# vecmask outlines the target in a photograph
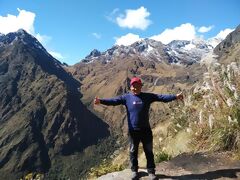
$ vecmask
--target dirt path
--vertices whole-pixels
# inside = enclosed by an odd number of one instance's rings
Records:
[[[240,179],[240,161],[232,159],[230,153],[224,152],[226,153],[220,153],[208,154],[202,153],[190,154],[184,153],[174,158],[170,161],[157,164],[156,170],[156,174],[158,179],[178,179],[182,180],[205,179],[209,180],[212,179],[217,179],[221,180],[226,179]],[[110,179],[119,180],[125,180],[130,179],[131,172],[128,168],[124,170],[119,172],[110,173],[99,178],[99,180],[112,180]],[[145,169],[140,169],[140,179],[148,179],[148,175]]]

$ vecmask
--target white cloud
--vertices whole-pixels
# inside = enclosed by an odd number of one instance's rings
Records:
[[[125,35],[118,38],[116,38],[116,40],[115,44],[118,45],[122,45],[127,46],[132,44],[137,41],[141,40],[141,38],[139,37],[140,36],[135,34],[129,33]]]
[[[150,14],[147,10],[147,9],[143,7],[139,7],[141,8],[135,10],[131,9],[126,10],[126,14],[125,15],[121,15],[116,18],[116,20],[117,24],[121,27],[133,29],[134,28],[144,30],[151,24],[151,20],[147,19]]]
[[[50,42],[52,39],[52,37],[45,35],[40,35],[38,32],[35,36],[40,43],[44,46],[47,46],[48,42]]]
[[[101,39],[101,34],[97,33],[92,33],[93,36],[98,39]]]
[[[5,17],[4,16],[0,16],[0,32],[4,34],[6,34],[10,32],[14,32],[21,28],[25,30],[29,33],[34,35],[35,34],[34,29],[34,25],[33,27],[35,17],[35,13],[30,12],[28,11],[22,10],[18,8],[19,15],[17,16],[16,16],[9,14]]]
[[[34,25],[35,17],[36,17],[35,13],[17,8],[17,9],[19,13],[17,16],[9,14],[6,16],[0,16],[0,33],[6,34],[10,32],[14,32],[18,30],[19,29],[23,29],[30,34],[31,34],[37,38],[42,44],[46,44],[51,38],[48,36],[44,35],[40,35],[40,34],[35,32]]]
[[[224,30],[222,30],[217,34],[215,38],[225,39],[227,35],[233,31],[234,31],[234,29],[230,29],[228,28]]]
[[[186,23],[172,29],[166,29],[161,33],[159,35],[155,35],[150,37],[144,37],[147,38],[153,39],[159,41],[160,41],[165,44],[167,44],[174,40],[186,40],[190,41],[194,39],[204,39],[203,35],[201,34],[197,34],[197,29],[199,33],[199,30],[195,26],[189,23]],[[125,35],[120,37],[115,38],[116,40],[115,44],[118,45],[123,45],[127,46],[130,45],[135,42],[143,39],[145,39],[138,36],[140,35],[129,33]],[[227,35],[233,31],[235,30],[233,29],[228,29],[230,28],[222,30],[215,36],[206,40],[214,47],[220,42],[224,39],[225,39]],[[209,30],[215,26],[209,26],[204,30],[208,29]],[[203,31],[204,27],[203,29],[202,27],[202,33]]]
[[[119,10],[119,8],[117,8],[113,9],[113,10],[110,14],[105,16],[108,20],[115,23],[115,19],[116,15]]]
[[[30,34],[37,38],[40,43],[47,48],[47,45],[49,41],[51,41],[52,38],[49,36],[40,34],[35,32],[34,25],[35,17],[36,17],[35,13],[17,8],[19,14],[15,16],[16,15],[7,14],[7,16],[0,16],[0,33],[6,34],[12,32],[14,32],[20,29],[23,29]],[[49,51],[49,53],[58,59],[62,59],[64,58],[60,53],[52,51]]]
[[[53,51],[49,51],[50,54],[55,58],[61,60],[65,59],[64,58],[61,53],[60,53]]]
[[[172,29],[168,29],[164,30],[161,34],[152,36],[150,39],[154,39],[155,40],[160,41],[165,44],[167,44],[169,43],[173,40],[191,40],[195,38],[196,36],[196,31],[194,25],[193,25],[189,23],[185,23],[187,24],[183,24],[178,27],[176,27]]]
[[[203,26],[198,29],[198,32],[203,33],[205,33],[211,30],[211,28],[212,30],[214,26],[212,25],[207,27],[205,26]]]
[[[234,31],[234,29],[230,29],[229,28],[222,30],[214,37],[208,39],[208,42],[214,47],[216,47],[221,41],[225,39],[227,35],[233,31]]]

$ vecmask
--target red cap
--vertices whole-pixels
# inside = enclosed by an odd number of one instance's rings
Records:
[[[137,83],[142,85],[141,79],[137,77],[135,77],[131,79],[130,85],[134,84],[132,83]]]

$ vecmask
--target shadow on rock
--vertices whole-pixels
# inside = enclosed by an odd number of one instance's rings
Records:
[[[210,179],[227,178],[238,178],[237,173],[240,172],[240,168],[236,168],[238,169],[225,169],[213,171],[207,172],[203,174],[192,174],[176,176],[173,176],[157,175],[158,180],[159,179],[164,179],[166,178],[175,179],[185,180],[190,179],[188,180],[197,179]]]

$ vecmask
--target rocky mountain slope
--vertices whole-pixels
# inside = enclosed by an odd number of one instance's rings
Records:
[[[87,109],[80,100],[82,96],[78,90],[80,83],[76,80],[62,68],[61,63],[54,59],[35,38],[28,34],[23,29],[19,31],[0,36],[0,134],[0,166],[1,176],[16,175],[15,177],[19,177],[26,172],[36,171],[41,172],[47,172],[51,166],[53,158],[57,155],[67,155],[82,150],[88,146],[97,143],[100,139],[109,136],[108,125]],[[91,132],[94,128],[94,133]]]
[[[240,34],[239,36],[240,30],[240,25],[237,27],[236,27],[235,31],[234,31],[228,35],[225,39],[225,40],[218,44],[214,50],[214,53],[220,55],[220,56],[226,53],[228,53],[227,49],[228,50],[231,50],[233,46],[237,45],[239,43],[240,39]]]

